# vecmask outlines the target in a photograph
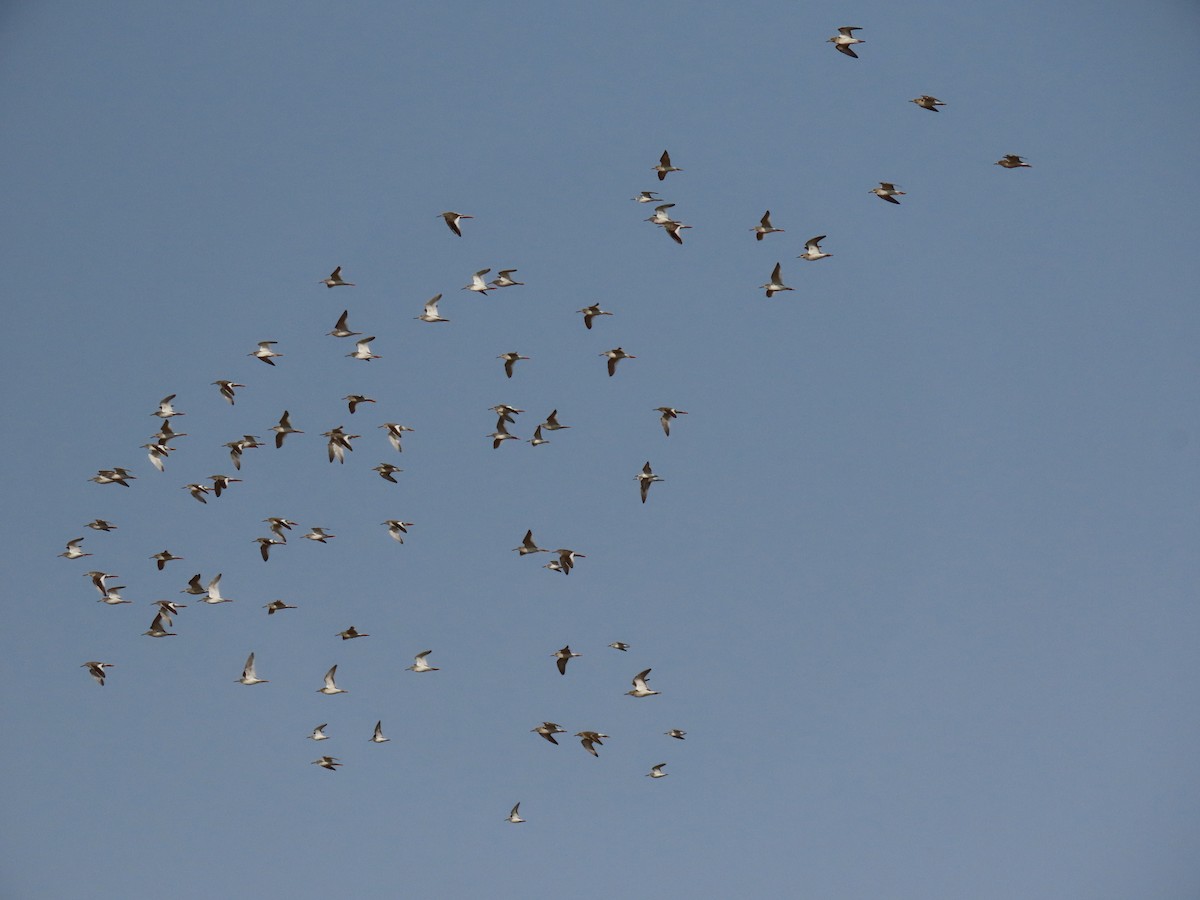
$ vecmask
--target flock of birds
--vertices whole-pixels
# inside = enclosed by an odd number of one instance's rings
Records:
[[[163,474],[175,441],[188,435],[174,430],[171,421],[185,414],[174,406],[175,393],[162,397],[152,415],[160,420],[159,430],[142,446],[152,467]],[[535,427],[530,438],[522,439],[508,430],[523,410],[503,403],[490,408],[497,417],[495,429],[487,436],[496,450],[508,441],[523,440],[536,447],[549,442],[544,433],[572,427],[559,422],[557,408]],[[513,551],[522,557],[546,553],[552,557],[543,568],[567,576],[585,554],[569,548],[547,549],[538,545],[530,528]],[[664,230],[676,244],[683,244],[682,231],[693,227],[671,217],[675,204],[663,201],[656,191],[646,190],[631,198],[640,204],[656,204],[648,221]],[[382,358],[370,348],[376,338],[350,329],[348,308],[341,313],[328,335],[338,339],[357,338],[349,359],[368,362]],[[263,520],[270,534],[254,538],[263,562],[269,562],[272,549],[288,544],[289,533],[300,525],[282,516],[269,516]],[[156,612],[144,635],[154,638],[174,637],[174,619],[187,604],[161,598],[152,602]],[[218,498],[243,479],[219,473],[181,486],[199,503],[208,505],[208,497]],[[233,601],[221,593],[221,572],[206,581],[197,572],[180,592],[202,604],[217,605]],[[485,296],[489,291],[524,285],[514,278],[517,268],[503,269],[489,282],[490,267],[476,271],[461,289]],[[328,462],[342,464],[362,435],[349,433],[340,425],[324,432]],[[120,576],[98,569],[85,573],[100,595],[98,602],[111,606],[133,603],[121,595],[126,586],[109,583]],[[234,470],[241,472],[243,453],[265,446],[260,436],[246,434],[224,444]],[[129,469],[117,466],[99,470],[89,481],[128,488],[137,477]],[[858,60],[854,47],[865,42],[854,35],[861,27],[844,26],[829,40],[840,53]],[[288,436],[306,433],[292,424],[288,409],[271,428],[275,449],[282,449]],[[402,452],[402,437],[415,429],[396,421],[378,424],[394,452]],[[608,734],[586,728],[574,733],[584,750],[596,758]],[[277,341],[263,340],[248,355],[273,368],[284,354],[276,351]],[[650,667],[635,674],[628,695],[642,700],[660,694],[649,686]],[[250,652],[235,683],[250,686],[270,683],[257,673],[255,652]],[[647,461],[635,477],[643,505],[653,484],[664,481]],[[823,233],[807,240],[798,258],[815,262],[833,256],[822,249]],[[782,280],[782,264],[777,262],[763,288],[768,298],[793,289]],[[615,376],[620,361],[638,358],[618,346],[602,352],[609,377]],[[462,239],[469,215],[449,210],[438,215],[454,235]],[[427,323],[449,323],[439,312],[440,293],[427,300],[417,320]],[[211,382],[231,407],[245,384],[229,378]],[[666,405],[655,408],[663,433],[669,437],[672,423],[688,411]],[[869,192],[895,206],[906,192],[883,180]],[[90,660],[81,665],[100,686],[104,686],[113,662]],[[773,225],[769,209],[751,230],[757,242],[785,230]],[[382,523],[390,538],[402,545],[412,522],[389,518]],[[682,172],[665,149],[652,169],[662,183],[669,175]],[[560,724],[546,720],[530,730],[557,747],[556,735],[568,733]],[[593,303],[578,310],[585,328],[592,331],[597,319],[614,314]],[[83,549],[84,536],[70,539],[60,557],[74,561],[94,555]],[[582,655],[567,645],[551,654],[560,675],[566,675],[569,661]],[[326,672],[318,693],[329,696],[348,692],[336,684],[337,664]],[[420,674],[441,671],[428,662],[433,650],[418,652],[408,670]],[[506,378],[513,378],[516,364],[529,358],[513,350],[499,354]],[[297,537],[324,544],[337,537],[326,528],[315,525]],[[338,267],[318,283],[330,288],[355,287]],[[344,396],[350,416],[377,400],[360,393]],[[910,102],[935,114],[947,103],[924,93]],[[386,461],[372,468],[383,479],[396,485],[400,468]],[[182,558],[164,549],[149,556],[159,571]],[[994,164],[1011,170],[1031,166],[1019,155],[1006,154]],[[311,763],[332,772],[344,765],[338,757],[324,754]],[[85,526],[101,533],[114,532],[118,525],[98,517]],[[343,641],[371,636],[352,625],[335,635]],[[267,616],[298,607],[276,599],[265,605]],[[307,736],[316,743],[331,739],[323,722]],[[373,744],[388,743],[379,719],[368,740]],[[646,777],[666,778],[664,762],[653,765]],[[688,733],[676,727],[663,734],[682,742]],[[522,824],[517,802],[505,821]],[[626,653],[630,645],[616,640],[608,647]]]

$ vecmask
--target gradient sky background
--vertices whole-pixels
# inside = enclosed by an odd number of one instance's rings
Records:
[[[5,789],[0,894],[13,898],[440,896],[947,898],[1195,898],[1200,892],[1198,508],[1196,164],[1200,18],[1195,4],[669,3],[6,3],[0,14],[6,384]],[[246,454],[241,485],[200,507],[179,486],[231,469],[222,442],[267,431],[286,407],[304,435]],[[222,574],[229,605],[183,609],[168,639],[144,638],[154,599],[174,597],[196,571]],[[570,427],[542,447],[489,444],[497,402],[526,408],[512,430],[525,438],[553,407]],[[138,448],[158,427],[150,413],[172,392],[186,433],[160,476]],[[272,514],[336,532],[328,546],[293,539],[263,564],[252,541]],[[567,579],[511,552],[528,527],[540,543],[588,554]],[[656,188],[692,228],[676,247],[629,198]],[[612,735],[595,760],[568,734],[557,749],[529,731],[544,719]],[[325,336],[344,307],[383,359],[349,361],[350,343]],[[459,290],[481,268],[515,268],[526,285],[479,297]],[[82,572],[115,571],[134,605],[103,607]],[[343,466],[327,464],[321,432],[340,424],[363,436]],[[842,24],[863,26],[859,61],[823,42]],[[641,506],[633,477],[648,458],[665,480]],[[99,467],[134,469],[131,489],[87,482]],[[375,427],[386,420],[414,426],[398,456]],[[778,260],[793,291],[767,300],[759,289]],[[649,666],[657,698],[623,697],[635,672]],[[636,356],[608,379],[599,352],[620,344]],[[575,310],[595,301],[616,313],[586,332]],[[768,207],[784,232],[755,243],[749,230]],[[285,355],[274,370],[245,355],[267,338]],[[560,678],[549,655],[566,642],[584,655]],[[116,663],[103,690],[78,665],[91,658]],[[665,147],[682,170],[660,185],[650,170]],[[437,216],[448,208],[476,216],[456,239]],[[416,523],[402,547],[377,523],[394,516]],[[437,291],[448,326],[412,321]],[[882,179],[908,192],[897,207],[867,194]],[[209,384],[220,377],[246,383],[233,408]],[[338,264],[358,287],[329,290],[315,283]],[[267,685],[234,684],[250,650]],[[654,406],[689,410],[666,439]],[[66,541],[83,534],[90,559],[57,559]],[[159,574],[147,557],[165,547],[186,558]],[[348,695],[315,694],[332,663]],[[379,399],[351,417],[340,398],[354,391]],[[816,233],[832,259],[794,259]],[[497,353],[533,356],[506,381]],[[936,116],[907,101],[925,92],[949,104]],[[370,470],[383,460],[403,466],[397,487]],[[267,619],[261,606],[277,597],[301,607]],[[426,648],[439,673],[403,671]],[[325,751],[345,763],[335,774],[308,764]],[[1009,152],[1034,166],[1009,172],[992,164]],[[343,643],[334,634],[352,623],[372,637]],[[109,535],[82,527],[98,515],[120,526]],[[391,743],[366,742],[378,718]],[[518,799],[526,825],[503,822]],[[304,740],[323,721],[331,740]],[[669,779],[642,777],[664,760]]]

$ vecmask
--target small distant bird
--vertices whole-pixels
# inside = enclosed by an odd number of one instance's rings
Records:
[[[200,584],[202,574],[198,573],[192,577],[188,583],[188,587],[179,592],[194,595],[203,595],[207,593],[207,589]]]
[[[94,555],[81,550],[80,545],[85,539],[84,536],[70,540],[66,545],[66,550],[62,553],[58,554],[59,557],[70,559],[76,559]]]
[[[284,517],[268,517],[262,521],[268,525],[270,530],[274,533],[281,543],[286,543],[286,537],[285,530],[288,531],[299,524]]]
[[[628,651],[629,647],[627,643],[616,641],[607,645],[611,648],[621,651]]]
[[[97,661],[88,661],[80,666],[88,669],[89,674],[96,680],[99,685],[103,687],[105,683],[106,674],[104,669],[115,665],[110,663]]]
[[[827,42],[833,43],[838,51],[850,57],[859,58],[852,48],[853,45],[865,42],[853,36],[853,32],[863,29],[859,26],[844,26],[838,28],[839,34],[828,39]]]
[[[338,687],[335,682],[335,676],[338,665],[334,665],[324,676],[324,686],[316,692],[328,695],[331,695],[348,692]]]
[[[387,742],[391,740],[383,735],[381,725],[381,720],[378,720],[374,729],[373,734],[369,741],[375,743],[382,743]]]
[[[384,479],[394,484],[400,483],[392,476],[404,470],[390,463],[382,463],[372,468]]]
[[[520,440],[517,436],[513,435],[507,431],[505,420],[502,418],[498,421],[496,430],[487,436],[493,439],[493,449],[498,449],[505,440]]]
[[[558,742],[554,739],[554,735],[560,733],[566,733],[565,730],[555,723],[546,721],[530,731],[538,734],[551,743],[557,746]]]
[[[285,409],[277,425],[271,427],[270,430],[276,433],[275,444],[277,449],[281,448],[286,437],[290,434],[305,433],[295,428],[290,423],[289,411]]]
[[[532,536],[532,529],[526,531],[526,533],[520,545],[512,550],[518,552],[520,556],[541,552],[550,552],[544,548],[537,546]]]
[[[250,435],[245,435],[242,439],[229,442],[222,444],[230,450],[230,459],[236,470],[240,471],[242,456],[246,449],[253,449],[262,446],[258,441],[257,437]]]
[[[388,533],[391,538],[400,544],[404,543],[404,535],[407,534],[407,528],[412,527],[415,523],[406,522],[396,519],[390,519],[380,524],[386,525],[388,529]]]
[[[652,215],[645,220],[659,226],[665,225],[673,221],[667,211],[677,205],[673,203],[665,203],[655,207]]]
[[[668,777],[666,772],[665,774],[662,770],[667,763],[660,763],[653,766],[651,772],[647,773],[647,777],[656,778]]]
[[[773,227],[770,221],[770,212],[768,209],[761,219],[760,224],[751,229],[755,234],[756,241],[761,241],[765,235],[772,233],[780,233],[785,230]]]
[[[219,573],[206,586],[205,594],[206,596],[199,601],[208,604],[215,604],[228,602],[232,602],[232,598],[223,597],[220,591],[220,582],[223,574]]]
[[[128,481],[137,479],[125,469],[121,467],[115,467],[112,469],[102,469],[98,471],[96,475],[88,479],[98,484],[107,484],[116,483],[129,488]]]
[[[692,226],[674,221],[666,223],[662,226],[665,232],[670,236],[672,240],[681,245],[684,243],[680,232],[684,229],[692,228]]]
[[[324,732],[325,727],[326,729],[328,723],[322,723],[315,727],[312,733],[306,738],[316,741],[328,740],[328,736]]]
[[[1032,167],[1029,163],[1025,162],[1023,158],[1014,154],[1008,154],[994,164],[1010,169],[1024,167]]]
[[[141,445],[141,447],[147,450],[149,462],[160,472],[166,471],[162,460],[168,456],[172,449],[164,443],[160,442],[153,442]]]
[[[660,423],[665,435],[669,437],[670,433],[670,422],[679,416],[688,414],[687,411],[664,406],[654,409],[661,413]]]
[[[346,434],[341,425],[321,434],[328,438],[327,447],[328,460],[331,464],[336,458],[340,464],[344,464],[346,450],[353,451],[351,441],[362,436]]]
[[[348,324],[348,310],[344,310],[338,319],[333,329],[327,335],[342,338],[361,335],[363,333],[350,330]]]
[[[269,561],[269,554],[271,546],[278,546],[284,544],[285,540],[278,540],[267,537],[258,537],[252,540],[260,545],[260,553],[264,562]]]
[[[678,729],[672,729],[664,733],[667,736],[684,741],[686,735],[685,731]]]
[[[160,611],[154,618],[149,629],[142,634],[157,638],[167,636],[176,636],[175,633],[168,632],[164,626],[164,617]]]
[[[947,105],[942,101],[929,95],[922,95],[909,101],[924,109],[935,112],[939,111],[937,107]]]
[[[402,452],[401,438],[404,432],[413,432],[415,429],[396,423],[386,423],[376,427],[386,429],[389,442],[396,452]]]
[[[765,290],[767,298],[771,298],[776,293],[783,291],[789,291],[794,289],[784,284],[781,278],[781,263],[777,263],[773,270],[769,282],[759,286]]]
[[[547,417],[540,427],[544,427],[548,430],[555,431],[572,427],[560,424],[557,418],[557,409],[554,409]]]
[[[490,267],[478,271],[473,274],[471,283],[460,289],[468,290],[486,295],[486,291],[491,287],[484,281],[483,276],[491,271]]]
[[[568,644],[551,655],[556,659],[556,665],[561,675],[565,675],[567,665],[570,659],[579,657],[583,654],[572,652]]]
[[[662,478],[652,472],[650,462],[647,461],[641,471],[634,479],[638,481],[640,490],[641,502],[644,504],[647,498],[649,488],[652,483],[665,481]]]
[[[321,280],[317,283],[322,283],[328,288],[332,288],[338,286],[355,286],[354,284],[343,280],[341,276],[342,267],[338,266],[333,271],[329,277]]]
[[[241,483],[242,479],[221,474],[209,475],[209,477],[213,484],[212,491],[216,497],[220,497],[223,491],[228,489],[231,483]]]
[[[520,817],[518,813],[520,803],[518,802],[512,809],[506,819],[509,823],[517,824],[525,822],[526,820]]]
[[[125,599],[120,595],[119,591],[125,588],[125,586],[112,586],[107,588],[101,595],[97,602],[101,602],[107,605],[115,605],[130,604],[133,602]],[[171,624],[168,619],[167,625]]]
[[[574,734],[581,739],[581,744],[587,752],[598,758],[598,753],[595,749],[595,746],[603,746],[602,739],[610,737],[608,735],[592,731],[582,731]]]
[[[165,550],[148,557],[156,561],[157,569],[161,572],[168,561],[182,560],[185,558],[174,556],[169,550]]]
[[[294,609],[299,607],[286,604],[286,602],[280,599],[276,599],[265,605],[264,607],[267,611],[268,616],[273,615],[277,612],[286,609]]]
[[[440,670],[436,667],[429,666],[425,658],[433,652],[430,650],[426,650],[418,654],[414,660],[414,664],[405,668],[407,670],[419,673]]]
[[[107,579],[112,578],[121,577],[115,574],[102,572],[103,571],[94,570],[84,573],[84,577],[90,578],[94,586],[103,597],[107,590],[106,583]]]
[[[344,641],[351,639],[370,636],[368,633],[363,633],[359,632],[352,624],[349,628],[336,634]]]
[[[222,379],[212,382],[213,385],[218,386],[221,396],[225,398],[231,406],[235,404],[235,389],[244,387],[246,385],[229,380]]]
[[[175,410],[171,401],[178,395],[172,394],[163,398],[160,402],[159,407],[152,415],[165,419],[185,414]]]
[[[683,170],[673,166],[668,151],[664,150],[660,158],[659,164],[651,169],[656,172],[659,180],[663,181],[669,172],[679,172]]]
[[[558,553],[558,561],[564,573],[569,574],[570,570],[574,568],[576,558],[586,558],[586,555],[566,548],[559,548],[552,552]]]
[[[511,278],[512,273],[516,272],[516,269],[503,269],[498,271],[498,276],[490,284],[491,287],[498,288],[513,286],[520,286],[525,284]]]
[[[534,447],[551,442],[542,436],[542,425],[537,425],[535,429],[533,436],[528,442]]]
[[[868,193],[873,193],[881,199],[896,205],[900,203],[895,196],[903,196],[907,192],[899,191],[893,183],[881,182],[879,187],[871,189]]]
[[[636,356],[626,353],[621,347],[617,347],[598,354],[608,358],[607,364],[608,374],[611,378],[615,373],[617,364],[620,360],[636,358]]]
[[[102,519],[96,519],[88,523],[84,526],[100,531],[109,532],[114,530],[118,527]]]
[[[652,669],[646,669],[634,676],[632,683],[634,689],[625,693],[635,697],[645,697],[659,694],[660,692],[649,689],[646,679]]]
[[[516,408],[505,404],[499,404],[488,409],[498,415],[504,421],[510,423],[514,422],[514,416],[522,413],[526,410]]]
[[[376,339],[374,335],[360,339],[356,343],[356,349],[353,353],[347,354],[347,357],[359,360],[368,361],[381,358],[379,355],[372,353],[370,346],[371,342]]]
[[[159,608],[159,613],[163,618],[164,623],[169,627],[173,625],[173,615],[177,614],[180,609],[187,607],[187,604],[181,604],[166,600],[158,600],[153,603]]]
[[[513,372],[514,363],[521,360],[529,360],[530,357],[523,356],[514,351],[501,354],[498,358],[504,360],[504,367],[505,373],[508,378],[512,378]]]
[[[273,341],[260,341],[258,344],[258,349],[247,355],[257,358],[263,362],[272,366],[276,366],[272,359],[283,356],[271,350],[272,346],[279,342]]]
[[[542,567],[554,572],[559,572],[563,574],[568,574],[568,570],[557,560],[553,560]]]
[[[820,247],[820,242],[825,239],[826,235],[820,235],[808,240],[805,244],[805,252],[797,257],[798,258],[813,261],[829,257],[833,254],[823,252]]]
[[[336,535],[326,532],[322,527],[312,527],[309,532],[300,537],[325,544],[327,540],[335,538]]]
[[[599,316],[612,316],[612,312],[602,310],[598,304],[594,304],[576,311],[583,315],[585,327],[590,330],[594,319]]]
[[[337,758],[329,756],[323,756],[320,758],[311,762],[331,771],[336,771],[336,768],[344,765],[343,763],[339,762]]]
[[[251,652],[245,664],[242,675],[236,682],[246,685],[250,685],[262,683],[267,683],[269,680],[258,678],[255,669],[255,654]]]
[[[349,414],[355,414],[357,406],[363,403],[376,403],[377,401],[364,395],[358,394],[351,394],[343,398],[348,404]]]
[[[415,318],[422,321],[431,323],[442,322],[449,322],[450,320],[440,316],[438,312],[437,305],[443,295],[439,293],[425,302],[423,311],[421,315]]]
[[[657,202],[662,201],[660,197],[656,196],[657,192],[651,191],[641,191],[639,194],[631,199],[637,202],[642,203]]]
[[[469,219],[475,217],[465,214],[461,214],[451,211],[447,211],[440,214],[451,231],[456,235],[461,237],[462,233],[460,229],[460,224],[463,219]]]
[[[210,492],[210,488],[205,485],[197,483],[191,483],[182,488],[189,491],[192,497],[203,504],[208,505],[204,495]]]

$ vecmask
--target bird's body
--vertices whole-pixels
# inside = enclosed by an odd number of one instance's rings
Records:
[[[324,284],[327,288],[331,288],[339,286],[355,286],[354,284],[343,280],[341,274],[342,270],[342,266],[338,266],[333,271],[330,276],[317,282]]]
[[[398,543],[404,544],[404,535],[407,534],[407,528],[413,526],[414,523],[406,522],[396,519],[390,519],[380,524],[387,525],[389,536]]]
[[[533,436],[528,442],[535,447],[542,445],[550,441],[542,436],[542,425],[537,425],[535,429]]]
[[[497,277],[490,283],[490,287],[499,288],[524,285],[524,283],[515,280],[510,276],[518,270],[514,269],[503,269],[498,272]]]
[[[170,551],[165,550],[151,556],[150,559],[155,560],[159,571],[163,570],[167,562],[185,559],[174,555]]]
[[[514,551],[518,552],[521,557],[529,554],[549,551],[544,548],[537,546],[532,536],[532,529],[526,531],[526,533],[521,543],[517,548],[513,548]]]
[[[251,652],[245,664],[242,675],[236,682],[246,685],[252,685],[262,683],[267,683],[269,680],[259,678],[256,673],[255,668],[255,654]]]
[[[895,205],[899,205],[900,201],[895,198],[898,196],[903,196],[907,192],[899,191],[893,183],[881,182],[879,186],[870,190],[869,193],[873,193],[879,198]]]
[[[415,318],[421,321],[432,323],[441,322],[449,322],[449,320],[440,316],[438,312],[437,306],[443,295],[439,293],[434,296],[425,302],[422,314]]]
[[[1025,162],[1023,158],[1014,154],[1007,154],[994,164],[1010,169],[1025,167],[1032,167],[1029,163]]]
[[[100,686],[104,687],[106,675],[104,670],[109,667],[113,667],[114,664],[105,662],[95,661],[89,661],[84,663],[80,666],[88,669],[89,674],[95,679]]]
[[[360,339],[356,343],[356,347],[355,351],[347,355],[347,357],[364,361],[368,361],[381,358],[380,356],[373,353],[370,347],[370,343],[376,339],[374,335]]]
[[[390,739],[384,736],[382,732],[381,720],[377,721],[377,722],[372,735],[369,739],[370,742],[379,744],[380,743],[388,742]]]
[[[509,823],[518,824],[527,821],[519,816],[519,809],[520,803],[518,802],[512,809],[506,819]]]
[[[355,413],[359,405],[365,403],[375,403],[378,401],[361,394],[346,395],[343,399],[348,403],[348,410],[351,415]]]
[[[324,676],[324,686],[316,692],[328,695],[338,694],[348,692],[336,686],[335,679],[337,665],[333,665]]]
[[[149,629],[142,634],[156,638],[167,636],[176,636],[174,633],[168,632],[164,626],[164,615],[160,612],[154,618]]]
[[[86,524],[86,527],[99,531],[110,532],[117,529],[117,526],[112,524],[105,520],[98,518]]]
[[[858,26],[844,26],[838,28],[838,35],[831,37],[826,41],[833,43],[838,51],[852,58],[859,58],[852,48],[853,45],[863,43],[864,41],[854,37],[853,32],[859,30],[863,30]]]
[[[660,423],[665,435],[669,437],[670,433],[670,422],[679,416],[688,414],[687,411],[664,406],[654,409],[661,413]]]
[[[660,692],[649,689],[646,679],[652,669],[646,669],[634,676],[632,682],[633,690],[627,691],[625,694],[640,698],[659,694]]]
[[[405,669],[411,671],[418,673],[433,671],[438,671],[438,668],[430,666],[425,658],[433,652],[430,650],[426,650],[418,654],[414,660],[414,664]]]
[[[216,604],[228,602],[232,602],[232,598],[227,598],[222,595],[220,589],[220,582],[223,574],[219,573],[207,585],[205,591],[205,596],[199,601],[208,604]]]
[[[607,367],[609,378],[615,374],[617,363],[623,359],[632,359],[637,357],[629,354],[620,347],[618,347],[602,352],[600,356],[607,357]]]
[[[585,327],[590,330],[592,328],[594,319],[599,316],[612,316],[612,312],[602,310],[598,304],[594,304],[576,311],[583,315]]]
[[[286,604],[286,602],[280,599],[277,599],[272,601],[264,606],[269,616],[285,609],[296,609],[297,607],[293,605]]]
[[[372,468],[384,479],[394,484],[400,484],[394,477],[394,474],[402,472],[404,470],[390,463],[382,463]]]
[[[482,277],[491,271],[490,267],[478,271],[473,274],[471,283],[460,289],[467,290],[485,295],[490,286]]]
[[[159,407],[152,415],[165,419],[185,414],[175,410],[172,403],[173,399],[178,395],[172,394],[163,398],[159,403]]]
[[[244,387],[246,385],[229,380],[221,380],[212,382],[213,385],[218,386],[221,396],[225,398],[230,405],[235,405],[235,389]]]
[[[514,351],[504,353],[496,358],[504,360],[504,370],[507,377],[512,379],[515,362],[522,360],[528,360],[531,358],[520,354]]]
[[[475,218],[472,216],[451,211],[441,212],[440,215],[444,220],[448,228],[457,236],[461,237],[462,233],[460,227],[462,220],[466,219]]]
[[[396,452],[402,452],[402,448],[401,439],[404,432],[414,432],[413,428],[397,423],[385,423],[378,427],[386,430],[389,442]]]
[[[653,766],[651,772],[647,773],[647,777],[655,778],[655,779],[664,777],[668,774],[662,771],[667,763],[660,763]]]
[[[668,151],[664,150],[660,158],[659,164],[651,168],[656,172],[659,180],[663,181],[669,172],[679,172],[683,170],[672,165]]]
[[[77,559],[94,555],[81,550],[80,545],[85,538],[81,537],[70,540],[66,545],[66,550],[57,556],[68,559]]]
[[[274,359],[283,355],[273,351],[271,347],[279,342],[273,341],[259,341],[257,349],[248,355],[254,357],[271,366],[275,366]]]
[[[306,738],[316,741],[320,741],[327,740],[329,736],[324,733],[324,729],[326,728],[328,723],[322,723],[315,727],[312,733]]]
[[[939,112],[938,107],[947,105],[942,101],[929,95],[922,95],[909,101],[919,106],[920,108],[935,112]]]
[[[560,733],[566,733],[565,730],[555,723],[546,721],[530,731],[538,734],[551,743],[557,746],[558,742],[554,739],[554,735]]]
[[[631,199],[640,203],[658,202],[662,199],[657,196],[655,191],[641,191],[639,194]]]
[[[345,765],[336,758],[329,756],[324,756],[311,762],[315,764],[332,771],[336,771],[337,768]]]
[[[684,741],[686,735],[685,731],[678,729],[671,729],[663,734],[667,736]]]
[[[772,297],[776,293],[795,290],[782,282],[781,273],[781,263],[777,263],[773,270],[769,282],[759,286],[764,289],[768,299]]]
[[[367,633],[358,632],[356,628],[352,625],[345,630],[337,634],[343,641],[358,638],[371,636]]]
[[[630,645],[624,642],[616,641],[607,645],[611,648],[621,651],[628,651]]]
[[[269,554],[271,546],[278,546],[284,544],[285,540],[279,540],[266,537],[259,537],[252,540],[260,545],[260,554],[264,562],[269,561]]]
[[[813,261],[829,257],[833,254],[826,253],[821,250],[820,242],[825,239],[826,235],[819,235],[808,240],[805,244],[805,252],[797,257],[797,258]]]
[[[650,463],[648,460],[643,467],[641,472],[635,478],[639,484],[641,502],[645,504],[651,484],[665,480],[652,472]]]
[[[290,420],[289,411],[285,409],[277,425],[271,427],[270,430],[276,433],[275,444],[277,449],[281,448],[286,437],[290,434],[301,434],[305,432],[292,427]]]
[[[308,532],[300,537],[324,544],[329,540],[336,537],[336,535],[329,533],[322,527],[312,527]]]
[[[344,310],[338,319],[334,327],[327,335],[341,338],[357,336],[363,333],[350,330],[348,324],[348,310]]]
[[[594,746],[603,746],[603,739],[608,738],[608,735],[594,731],[582,731],[574,734],[581,739],[581,744],[587,752],[596,757],[599,755]]]
[[[565,675],[567,665],[570,659],[579,657],[583,654],[572,652],[568,644],[551,655],[556,659],[556,665],[561,675]]]
[[[767,234],[774,233],[780,233],[785,230],[773,227],[770,221],[770,212],[768,209],[762,217],[760,223],[750,230],[755,233],[755,237],[757,241],[761,241]]]

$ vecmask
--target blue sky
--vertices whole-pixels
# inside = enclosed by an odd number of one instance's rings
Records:
[[[948,7],[916,4],[562,4],[212,3],[191,10],[151,4],[12,3],[0,15],[0,102],[4,115],[7,435],[6,794],[0,892],[13,898],[391,895],[515,897],[546,889],[584,896],[911,898],[1185,898],[1197,895],[1197,453],[1194,170],[1200,17],[1187,3]],[[230,604],[183,609],[169,639],[145,638],[154,599],[175,598],[194,572],[221,573]],[[493,403],[527,409],[511,428],[523,438],[555,407],[564,425],[545,446],[491,445]],[[144,458],[158,399],[174,392],[183,432],[161,475]],[[293,539],[264,565],[253,542],[276,514],[338,534],[328,545]],[[266,436],[285,408],[304,434],[253,452],[235,474],[221,445],[246,433]],[[510,551],[530,527],[539,543],[587,554],[565,579]],[[655,188],[690,228],[676,247],[629,198]],[[329,331],[344,308],[382,359],[359,363]],[[480,268],[515,268],[522,285],[479,297],[458,289]],[[131,605],[97,605],[87,569],[117,572]],[[321,432],[338,425],[361,435],[344,466],[327,464]],[[217,472],[245,479],[202,507],[180,488]],[[844,24],[862,26],[858,61],[824,43]],[[664,479],[640,505],[634,477],[647,459]],[[137,474],[129,490],[86,480],[118,464]],[[376,426],[388,420],[415,427],[396,455]],[[634,673],[650,666],[656,698],[624,697]],[[767,300],[759,288],[778,261],[792,290]],[[593,759],[570,734],[586,728],[612,735]],[[547,718],[569,729],[555,748],[529,730]],[[634,355],[609,379],[600,352],[619,345]],[[767,209],[783,232],[756,243],[749,230]],[[231,408],[209,383],[222,377],[247,384]],[[115,663],[102,689],[78,665],[91,658]],[[277,368],[246,357],[260,340],[277,340]],[[651,169],[665,147],[682,170],[660,184]],[[575,310],[595,302],[614,312],[586,331]],[[413,321],[436,292],[449,325]],[[550,653],[567,643],[583,655],[560,677]],[[907,191],[895,207],[867,194],[881,180]],[[391,517],[415,523],[402,547],[378,523]],[[266,686],[234,683],[252,650]],[[456,238],[437,215],[445,209],[473,215]],[[688,409],[665,438],[654,407]],[[345,696],[315,693],[333,663]],[[831,259],[794,258],[819,233]],[[185,558],[158,573],[148,556],[165,548]],[[948,104],[936,115],[907,102],[928,92]],[[350,416],[341,398],[352,392],[379,400]],[[383,461],[405,469],[391,486],[370,470]],[[339,264],[354,289],[316,284]],[[497,354],[530,355],[507,380]],[[404,671],[425,648],[439,673]],[[300,608],[267,618],[261,606],[279,597]],[[335,774],[309,764],[326,751],[345,763]],[[79,534],[90,559],[56,557]],[[1010,172],[992,164],[1009,152],[1033,164]],[[352,623],[372,637],[344,643],[334,635]],[[99,516],[119,525],[108,535],[82,527]],[[367,743],[378,719],[391,743]],[[526,824],[503,822],[517,800]],[[304,740],[327,721],[330,741]],[[663,760],[669,779],[642,777]]]

